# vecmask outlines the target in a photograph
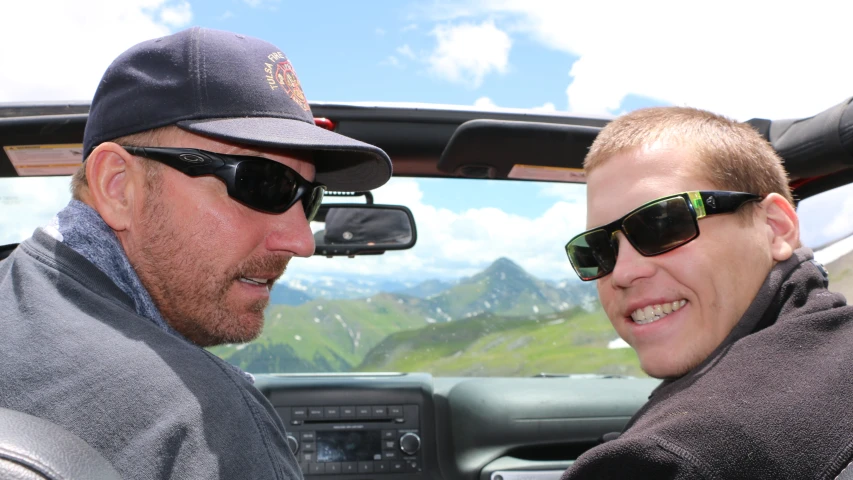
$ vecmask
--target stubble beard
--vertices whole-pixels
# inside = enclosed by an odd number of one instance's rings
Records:
[[[205,347],[229,343],[245,343],[260,336],[264,321],[263,312],[269,302],[268,298],[238,305],[229,304],[228,293],[241,276],[260,271],[280,271],[282,275],[290,258],[271,256],[250,258],[231,268],[217,266],[217,255],[204,247],[205,242],[197,239],[211,238],[216,232],[192,231],[199,224],[174,218],[174,212],[153,194],[145,214],[140,223],[142,236],[139,247],[139,258],[130,261],[164,319],[176,330],[193,343]]]

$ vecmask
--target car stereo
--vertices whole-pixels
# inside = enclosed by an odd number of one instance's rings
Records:
[[[288,443],[296,455],[305,475],[336,475],[399,473],[414,473],[422,471],[423,459],[419,409],[418,405],[327,405],[306,407],[301,406],[277,409],[288,429]]]
[[[437,469],[434,434],[434,416],[430,376],[419,374],[370,374],[364,375],[342,374],[333,376],[292,376],[275,380],[280,383],[266,387],[270,400],[286,427],[289,446],[294,453],[305,476],[316,480],[358,480],[372,478],[405,478],[413,480],[433,478],[431,473]]]

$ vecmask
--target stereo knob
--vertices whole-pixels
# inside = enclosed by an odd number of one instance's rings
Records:
[[[299,449],[299,443],[295,436],[289,435],[287,435],[287,442],[290,449],[295,456],[298,453]]]
[[[413,433],[406,433],[400,437],[400,449],[408,455],[412,455],[418,452],[421,446],[421,439],[417,434]]]

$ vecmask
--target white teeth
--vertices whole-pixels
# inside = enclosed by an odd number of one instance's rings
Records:
[[[246,277],[242,277],[241,276],[240,281],[244,283],[259,285],[267,285],[267,280],[263,279]]]
[[[686,300],[682,300],[678,301],[674,301],[670,303],[650,305],[636,310],[631,314],[632,319],[639,324],[647,324],[658,320],[673,312],[677,311],[686,304]]]

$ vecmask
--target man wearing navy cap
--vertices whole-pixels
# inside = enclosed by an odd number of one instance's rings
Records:
[[[45,228],[39,229],[0,265],[0,344],[5,358],[0,364],[0,407],[23,411],[62,425],[101,452],[127,478],[300,478],[299,468],[287,445],[284,427],[271,405],[251,383],[251,377],[200,347],[248,341],[260,334],[271,287],[293,257],[311,255],[315,247],[309,225],[326,189],[356,191],[373,189],[385,183],[391,175],[391,162],[382,150],[315,126],[309,105],[290,61],[276,46],[254,38],[220,31],[195,28],[139,44],[119,56],[106,71],[94,96],[84,136],[84,163],[72,181],[73,200]]]

